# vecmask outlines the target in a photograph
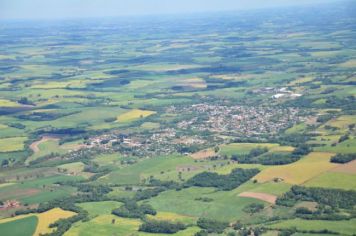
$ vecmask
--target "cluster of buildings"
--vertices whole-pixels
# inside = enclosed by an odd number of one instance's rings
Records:
[[[178,123],[177,128],[185,130],[208,131],[213,133],[236,136],[252,137],[263,134],[276,134],[281,130],[295,124],[300,121],[299,110],[295,108],[284,108],[259,106],[233,106],[209,104],[198,104],[190,106],[175,108],[171,107],[169,112],[174,112],[178,114],[191,114],[193,115],[191,119],[184,120]]]
[[[166,109],[166,113],[174,114],[178,122],[173,124],[161,125],[159,129],[148,131],[128,134],[114,133],[106,134],[89,139],[87,143],[87,148],[97,148],[112,151],[116,151],[128,156],[137,156],[144,157],[158,155],[164,155],[177,152],[186,153],[194,152],[194,149],[217,145],[225,141],[220,137],[257,137],[261,135],[273,135],[305,119],[304,117],[300,116],[298,108],[287,108],[272,106],[248,106],[203,103],[194,105],[180,106],[171,106]]]

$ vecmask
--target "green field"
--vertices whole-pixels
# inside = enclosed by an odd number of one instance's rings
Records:
[[[315,187],[323,187],[341,189],[352,190],[356,189],[356,175],[354,174],[340,173],[330,171],[322,174],[310,180],[305,183],[306,186]]]
[[[321,231],[325,229],[338,233],[345,235],[352,235],[354,234],[354,230],[355,220],[345,221],[330,221],[306,220],[297,219],[293,220],[289,220],[274,224],[270,226],[269,227],[277,229],[286,229],[290,228],[295,227],[299,230],[314,231]]]
[[[222,220],[232,221],[238,219],[250,218],[250,217],[241,210],[250,203],[259,202],[258,200],[238,197],[238,192],[234,191],[228,192],[217,192],[211,188],[189,188],[179,191],[172,190],[161,194],[157,197],[153,198],[149,202],[154,208],[160,211],[169,212],[196,217],[205,216],[205,217],[218,218]],[[194,200],[200,197],[206,197],[214,200],[211,202],[203,202],[196,200]]]
[[[24,218],[13,221],[10,221],[5,223],[1,223],[0,226],[0,231],[2,235],[11,236],[31,236],[35,233],[36,227],[38,223],[38,218],[35,216],[31,216]]]

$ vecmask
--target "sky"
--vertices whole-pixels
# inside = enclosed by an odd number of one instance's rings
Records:
[[[136,15],[178,14],[182,14],[198,12],[224,11],[229,10],[242,10],[260,8],[264,8],[290,6],[308,4],[319,4],[325,2],[338,1],[336,0],[0,0],[0,19],[23,19],[52,18],[71,18],[102,17]]]

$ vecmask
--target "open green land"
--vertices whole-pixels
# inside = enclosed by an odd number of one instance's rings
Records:
[[[38,218],[35,216],[30,216],[28,217],[16,220],[3,223],[0,223],[0,230],[1,234],[11,236],[32,236],[35,232],[38,222]]]

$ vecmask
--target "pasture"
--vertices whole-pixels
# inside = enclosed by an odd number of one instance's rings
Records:
[[[307,181],[304,185],[310,187],[315,187],[332,188],[349,190],[353,190],[356,189],[356,172],[352,174],[350,173],[335,172],[334,170],[330,170],[326,172]]]
[[[123,204],[119,202],[109,201],[105,201],[101,202],[92,202],[76,204],[80,207],[87,211],[88,211],[89,215],[90,218],[94,218],[100,215],[105,215],[111,214],[111,211],[115,209],[120,207]]]
[[[14,220],[4,222],[3,220],[0,220],[0,229],[1,235],[8,236],[33,236],[35,232],[38,222],[38,218],[35,216],[28,216]]]
[[[268,226],[268,228],[277,229],[289,229],[294,227],[298,229],[298,230],[313,231],[321,231],[326,229],[333,232],[339,233],[343,235],[353,235],[355,231],[356,220],[354,219],[353,219],[349,221],[330,221],[324,220],[326,221],[316,220],[312,220],[292,219],[294,220],[289,220],[278,222],[280,223],[273,224]]]
[[[55,229],[48,227],[53,223],[60,219],[63,219],[71,217],[75,215],[75,213],[69,211],[65,211],[59,208],[55,208],[53,209],[42,213],[34,214],[22,215],[11,218],[0,219],[0,230],[3,226],[5,230],[9,230],[11,225],[15,227],[9,231],[14,230],[14,232],[19,234],[8,234],[9,236],[16,235],[28,235],[39,236],[43,234],[51,233]],[[17,228],[21,226],[25,228]],[[0,231],[5,232],[7,231]]]
[[[246,154],[253,149],[258,148],[263,148],[265,147],[269,149],[275,148],[279,146],[278,144],[266,143],[257,144],[255,143],[231,143],[233,144],[223,145],[221,147],[220,154],[230,156],[236,154]]]
[[[203,188],[191,187],[193,188],[184,189],[180,191],[172,190],[161,193],[160,195],[149,200],[149,203],[158,211],[175,213],[181,215],[186,215],[192,217],[198,217],[202,216],[214,218],[222,220],[232,221],[237,220],[244,220],[250,217],[242,210],[245,206],[252,203],[262,202],[256,199],[239,197],[237,191],[220,192],[212,188]],[[197,199],[203,197],[211,199],[213,200],[209,202],[204,202]]]

